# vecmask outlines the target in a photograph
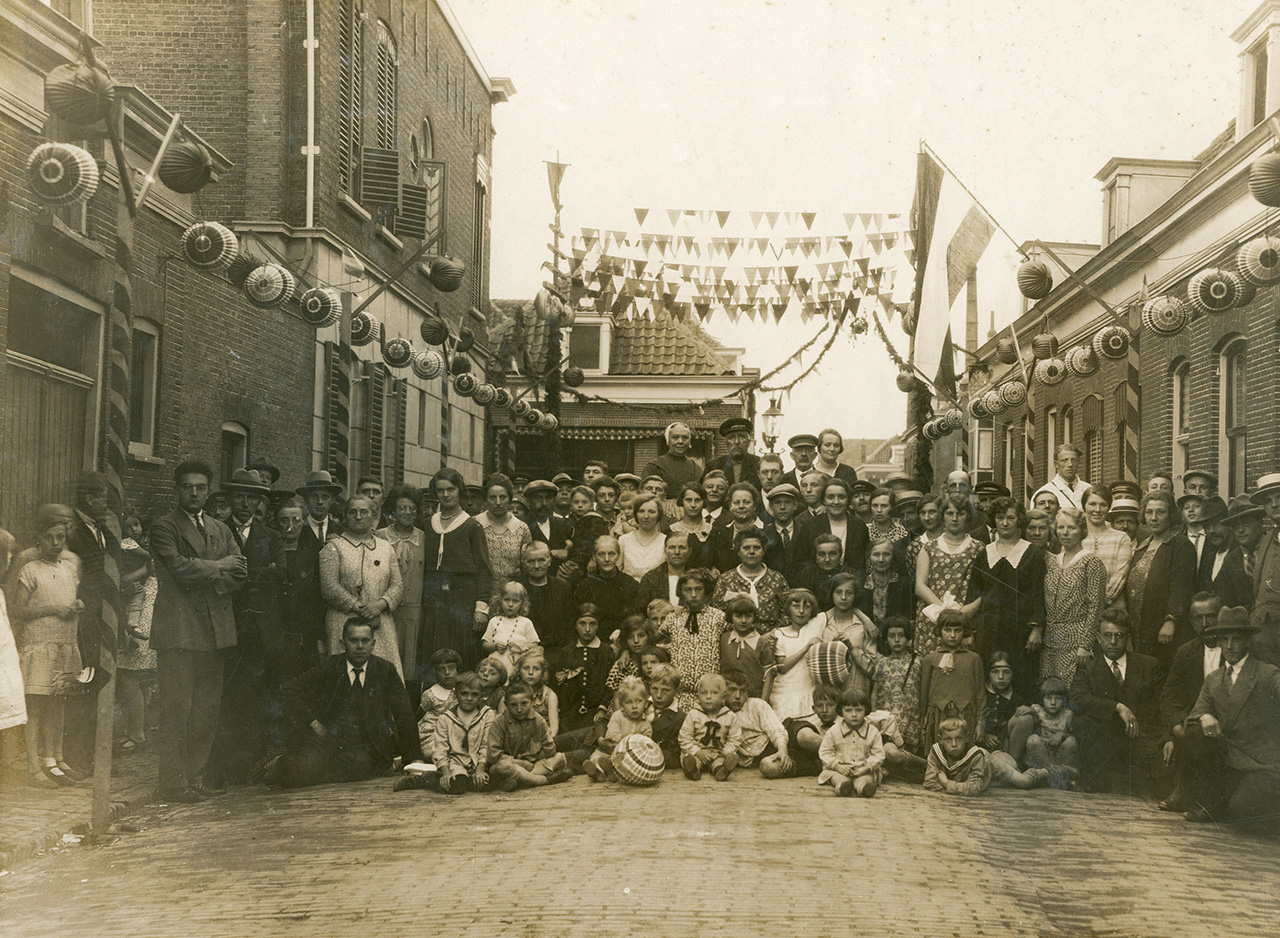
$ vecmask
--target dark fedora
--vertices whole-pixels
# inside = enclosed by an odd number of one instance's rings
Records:
[[[1219,610],[1218,621],[1205,628],[1206,633],[1220,634],[1226,632],[1240,632],[1252,634],[1258,634],[1263,630],[1259,624],[1251,621],[1248,609],[1242,606],[1223,607]]]
[[[335,482],[327,470],[316,470],[308,473],[304,484],[295,490],[296,494],[304,496],[311,492],[329,492],[336,495],[343,491],[343,486]]]
[[[1216,494],[1205,499],[1202,505],[1199,519],[1200,523],[1207,523],[1222,520],[1228,512],[1228,507],[1224,499]]]
[[[1231,500],[1227,514],[1222,520],[1225,524],[1248,517],[1260,517],[1265,514],[1265,510],[1254,503],[1249,495],[1240,494],[1236,496]]]
[[[258,470],[245,468],[241,468],[234,471],[230,480],[223,482],[220,487],[223,491],[263,495],[271,495],[271,488],[264,481]]]

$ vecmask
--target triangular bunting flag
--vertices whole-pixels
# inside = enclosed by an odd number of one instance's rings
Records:
[[[650,209],[643,209],[637,208],[633,210],[637,219],[637,223],[642,226],[649,213]]]
[[[723,229],[729,219],[731,213],[728,211],[721,211],[717,210],[715,214],[719,223],[720,228]]]

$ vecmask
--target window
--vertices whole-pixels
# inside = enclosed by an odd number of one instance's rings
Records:
[[[474,206],[475,212],[473,228],[472,285],[473,302],[477,305],[483,304],[483,289],[485,258],[487,195],[486,186],[478,180],[475,184]]]
[[[1074,424],[1075,418],[1074,409],[1071,405],[1067,405],[1062,411],[1061,422],[1061,443],[1075,443]]]
[[[385,22],[379,20],[377,27],[376,78],[375,101],[375,147],[391,150],[396,148],[397,124],[398,64],[395,43]]]
[[[358,192],[355,178],[363,142],[362,103],[363,83],[363,12],[360,4],[353,0],[340,0],[338,49],[339,53],[338,96],[339,121],[338,140],[339,185],[342,192],[353,193]]]
[[[1175,366],[1173,373],[1172,400],[1172,444],[1173,472],[1175,484],[1180,485],[1189,464],[1190,455],[1191,381],[1191,364],[1185,360]]]
[[[479,463],[483,461],[484,423],[482,419],[475,414],[470,414],[471,425],[470,444],[470,458],[472,462]]]
[[[1102,445],[1101,436],[1097,429],[1092,429],[1085,433],[1083,441],[1083,464],[1080,468],[1080,474],[1086,479],[1092,482],[1099,482],[1103,477],[1102,454]]]
[[[1251,72],[1251,126],[1255,126],[1263,121],[1268,114],[1267,87],[1269,60],[1267,45],[1268,36],[1263,36],[1249,51],[1246,57],[1246,66]]]
[[[1045,476],[1047,480],[1053,477],[1059,437],[1058,427],[1059,421],[1059,412],[1057,407],[1050,407],[1046,412],[1046,471]]]
[[[572,328],[569,337],[569,363],[588,371],[601,371],[601,352],[603,324],[590,324],[578,322]]]
[[[1017,458],[1017,429],[1014,425],[1010,424],[1004,427],[1003,442],[1003,484],[1012,492],[1016,492]]]
[[[8,350],[78,373],[90,375],[96,373],[96,340],[101,320],[92,310],[76,301],[75,294],[50,281],[47,290],[21,279],[13,278],[10,282],[10,314],[8,322]]]
[[[1114,179],[1104,190],[1104,196],[1106,204],[1106,238],[1104,243],[1108,244],[1115,240],[1120,231],[1120,211],[1118,195],[1119,191],[1117,183]]]
[[[426,117],[422,118],[421,143],[421,150],[423,159],[434,159],[434,132],[430,119]]]
[[[993,467],[993,454],[994,434],[993,421],[989,418],[983,418],[978,424],[976,439],[976,469],[984,479],[990,478]]]
[[[229,480],[236,469],[244,468],[247,464],[249,456],[249,432],[245,426],[236,422],[224,422],[222,426],[221,463],[221,480]]]
[[[427,427],[428,399],[426,390],[422,388],[417,388],[417,446],[426,448],[427,444]]]
[[[158,375],[159,327],[153,323],[142,319],[136,319],[134,325],[132,353],[129,450],[132,455],[147,457],[154,455],[156,424],[156,404]]]
[[[1227,498],[1244,492],[1246,487],[1247,395],[1247,343],[1242,337],[1228,341],[1221,354],[1220,365],[1220,453],[1219,478],[1223,481],[1226,491],[1222,493]]]

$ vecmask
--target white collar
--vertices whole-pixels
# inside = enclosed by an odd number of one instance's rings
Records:
[[[1024,539],[1020,539],[1004,558],[1009,562],[1010,566],[1017,568],[1024,554],[1031,544]],[[993,568],[1001,558],[997,546],[997,542],[993,541],[986,546],[987,558],[989,567]]]
[[[472,517],[464,511],[460,511],[446,526],[442,519],[441,513],[437,510],[431,517],[431,524],[434,532],[441,535],[451,532],[459,527]]]

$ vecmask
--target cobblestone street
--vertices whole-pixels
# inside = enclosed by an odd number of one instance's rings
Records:
[[[195,807],[159,807],[136,822],[140,829],[102,847],[77,847],[28,863],[0,881],[0,918],[7,934],[104,936],[347,935],[370,928],[452,935],[903,935],[1072,935],[1143,936],[1274,935],[1277,912],[1276,844],[1258,835],[1199,826],[1126,798],[999,791],[973,801],[941,797],[892,781],[871,801],[839,800],[810,781],[767,782],[744,773],[725,785],[667,774],[655,790],[593,785],[583,777],[548,791],[454,798],[417,792],[392,793],[389,780],[291,793],[245,790]]]

